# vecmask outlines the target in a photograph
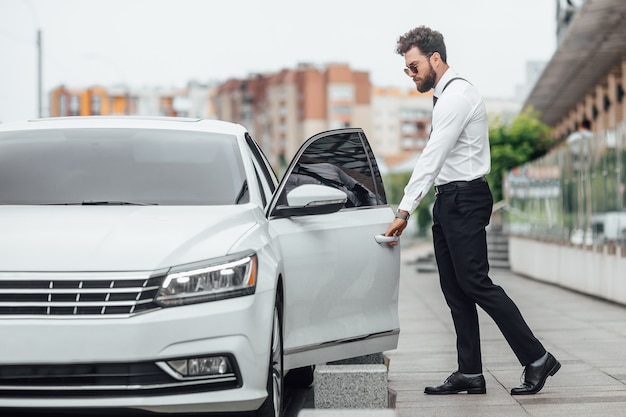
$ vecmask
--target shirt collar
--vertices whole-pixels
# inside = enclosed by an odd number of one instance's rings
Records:
[[[435,97],[439,98],[441,95],[445,86],[449,80],[459,75],[451,68],[448,68],[439,81],[436,85],[433,93]]]

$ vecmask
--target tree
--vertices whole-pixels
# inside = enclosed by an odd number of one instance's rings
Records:
[[[434,202],[434,190],[431,188],[421,201],[413,215],[409,221],[415,221],[417,225],[417,236],[425,236],[432,224],[432,220],[431,207]],[[404,189],[410,178],[411,174],[409,171],[404,173],[389,174],[385,179],[386,194],[390,203],[396,205],[399,203],[404,194]]]
[[[539,113],[530,108],[523,110],[509,125],[497,119],[489,129],[491,156],[491,171],[487,177],[493,193],[494,201],[499,201],[503,198],[502,183],[503,175],[511,169],[542,156],[556,144],[556,140],[550,136],[551,128],[539,120]]]

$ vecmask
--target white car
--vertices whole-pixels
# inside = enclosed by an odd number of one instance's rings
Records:
[[[284,379],[289,370],[310,370],[311,365],[395,349],[399,334],[398,305],[400,247],[388,245],[390,238],[382,236],[393,217],[372,150],[362,130],[354,128],[323,132],[305,142],[279,183],[261,149],[242,126],[225,122],[195,119],[118,117],[69,117],[0,124],[0,415],[11,409],[52,410],[123,409],[164,413],[202,413],[256,411],[257,416],[281,416]]]

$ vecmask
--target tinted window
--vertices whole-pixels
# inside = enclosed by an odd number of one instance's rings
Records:
[[[357,131],[348,132],[344,131],[316,139],[305,149],[290,174],[280,200],[282,205],[286,201],[285,193],[300,185],[310,183],[327,185],[340,189],[346,193],[348,197],[346,207],[359,207],[386,204],[386,198],[381,178],[374,158],[368,143],[362,133]]]
[[[246,202],[247,198],[243,165],[235,137],[230,135],[158,130],[118,129],[70,129],[66,130],[28,131],[0,133],[0,204],[79,204],[83,202],[125,202],[166,205],[225,205]]]

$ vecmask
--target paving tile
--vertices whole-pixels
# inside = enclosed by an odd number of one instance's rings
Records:
[[[502,417],[532,416],[551,417],[626,416],[626,307],[587,296],[523,277],[502,269],[493,270],[491,276],[516,303],[535,334],[562,364],[561,370],[553,377],[548,378],[546,385],[539,394],[530,396],[510,396],[510,388],[519,385],[522,369],[497,327],[487,314],[479,310],[484,373],[487,385],[487,395],[464,395],[430,396],[423,393],[424,386],[440,384],[456,367],[455,335],[449,311],[441,294],[437,274],[433,272],[417,272],[411,261],[433,249],[428,243],[403,249],[403,261],[400,294],[400,307],[401,331],[398,349],[384,353],[390,358],[389,387],[397,392],[396,410],[398,417],[417,417],[426,416],[449,417],[495,416]]]

